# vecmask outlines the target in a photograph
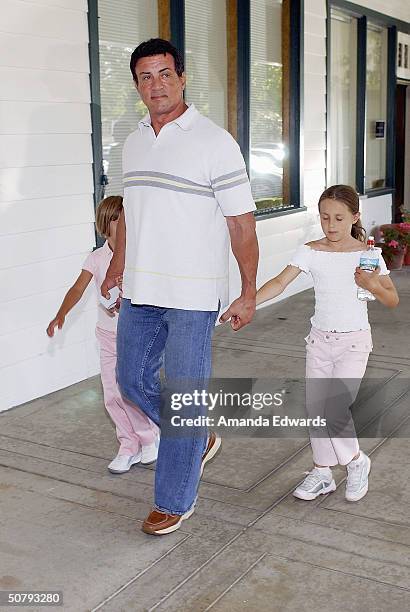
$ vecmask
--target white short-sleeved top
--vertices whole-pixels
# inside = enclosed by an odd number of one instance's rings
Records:
[[[97,291],[97,296],[100,296],[100,287],[105,278],[107,270],[111,260],[113,253],[110,248],[107,240],[102,247],[96,249],[88,255],[82,267],[82,269],[91,273],[94,279]],[[117,328],[118,315],[116,312],[114,317],[110,317],[105,308],[98,302],[98,316],[97,327],[101,328],[105,330],[115,332]]]
[[[123,151],[124,205],[126,228],[126,252],[123,282],[123,295],[134,303],[191,310],[218,310],[218,300],[223,308],[228,302],[229,235],[225,217],[239,215],[255,210],[245,164],[238,145],[230,134],[202,115],[191,105],[181,116],[164,126],[156,137],[148,115],[140,121],[138,127],[126,140]]]
[[[312,274],[315,296],[315,310],[311,322],[314,327],[324,331],[346,332],[370,329],[366,301],[362,301],[357,298],[357,286],[354,279],[355,268],[359,266],[362,251],[348,252],[332,252],[316,250],[306,245],[302,245],[296,251],[289,263],[293,266],[300,268],[303,272]],[[379,259],[380,275],[390,274],[381,253],[381,249],[376,249],[379,253]]]

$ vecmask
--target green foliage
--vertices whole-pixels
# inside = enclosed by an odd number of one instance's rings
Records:
[[[251,139],[252,145],[256,145],[260,142],[282,142],[282,131],[283,127],[282,116],[282,66],[253,62],[251,68]]]

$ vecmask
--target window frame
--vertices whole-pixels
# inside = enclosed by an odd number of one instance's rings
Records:
[[[301,196],[303,192],[302,173],[303,119],[304,38],[304,0],[283,0],[282,8],[283,98],[282,114],[283,122],[283,139],[288,152],[287,162],[284,166],[283,183],[283,199],[289,202],[279,209],[275,207],[257,210],[254,214],[257,220],[280,216],[294,212],[305,211],[306,207],[301,202]],[[237,28],[237,114],[236,118],[237,130],[236,138],[243,154],[249,175],[250,133],[250,89],[251,63],[250,0],[236,0]]]
[[[336,8],[357,19],[357,52],[356,115],[356,188],[361,195],[365,195],[370,198],[386,194],[393,194],[395,190],[395,103],[397,36],[397,30],[410,34],[410,24],[351,2],[344,0],[326,0],[326,22],[327,40],[326,44],[327,62],[327,76],[326,80],[327,100],[327,121],[326,132],[327,150],[331,152],[330,130],[331,115],[330,111],[331,63],[330,59],[331,45],[331,8]],[[387,29],[387,81],[386,118],[386,153],[385,186],[381,188],[366,189],[365,178],[366,125],[365,123],[367,99],[366,92],[367,50],[367,28],[368,20]],[[329,177],[330,164],[327,163],[326,172],[326,183],[329,187],[330,175]]]
[[[102,122],[101,117],[100,67],[99,62],[99,38],[98,15],[98,0],[88,0],[88,10],[89,56],[90,72],[89,76],[91,103],[90,101],[91,119],[91,136],[93,160],[92,165],[94,192],[93,196],[95,212],[100,201],[104,196],[104,190],[106,177],[103,168]],[[104,239],[98,234],[95,225],[94,227],[96,244],[98,248],[104,243]]]

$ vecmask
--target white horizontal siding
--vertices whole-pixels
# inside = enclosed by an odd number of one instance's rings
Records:
[[[321,130],[314,130],[310,129],[305,131],[304,135],[304,139],[305,151],[308,149],[319,149],[326,150],[326,135],[325,131]]]
[[[78,382],[98,373],[99,369],[98,356],[98,351],[95,339],[87,341],[83,340],[81,343],[65,346],[59,350],[47,352],[2,369],[2,384],[0,392],[0,411],[45,395],[49,393],[71,385],[74,381]]]
[[[46,230],[2,236],[0,240],[0,250],[2,254],[0,261],[0,269],[12,268],[16,266],[26,265],[37,261],[54,260],[79,252],[83,253],[94,246],[94,229],[92,224],[88,224],[54,228]],[[58,274],[58,262],[57,260],[55,273]]]
[[[305,103],[307,98],[312,94],[320,94],[318,93],[326,94],[326,80],[322,77],[326,76],[324,74],[314,73],[310,73],[306,71],[306,65],[305,68],[305,80],[307,77],[307,82],[305,82]]]
[[[326,0],[305,0],[304,7],[305,5],[305,10],[308,14],[305,14],[305,22],[309,24],[312,17],[319,17],[326,20]],[[308,30],[309,32],[309,28],[305,28]]]
[[[306,34],[315,35],[322,38],[326,38],[326,9],[324,14],[319,14],[315,12],[316,8],[315,4],[317,3],[318,6],[325,6],[324,0],[310,0],[305,2],[305,11],[304,15],[305,19],[304,28]]]
[[[305,149],[304,167],[305,171],[311,171],[311,170],[315,171],[319,168],[320,169],[326,167],[326,151],[322,149]]]
[[[7,295],[4,296],[3,302],[14,301],[21,298],[36,297],[40,294],[56,290],[59,291],[61,296],[71,286],[78,276],[88,252],[83,253],[77,253],[59,258],[58,263],[55,259],[37,262],[11,268],[0,270],[0,286],[7,286]],[[55,274],[57,265],[58,267],[58,275]]]
[[[0,202],[0,235],[23,233],[63,226],[72,226],[74,219],[77,224],[92,223],[94,219],[93,198],[91,193],[86,194],[62,196],[16,201]]]
[[[54,8],[57,7],[80,11],[85,12],[87,11],[87,0],[23,0],[26,2],[35,5]]]
[[[0,169],[0,201],[21,200],[36,198],[42,198],[83,193],[93,193],[93,181],[91,164],[82,165],[52,166],[16,168],[8,168]]]
[[[49,102],[90,102],[89,78],[86,73],[79,73],[71,72],[27,69],[21,68],[0,67],[0,81],[2,84],[0,91],[0,100],[32,101]]]
[[[27,35],[23,37],[17,34],[9,34],[3,33],[0,39],[0,65],[10,67],[31,68],[81,72],[88,72],[88,64],[84,64],[84,56],[87,52],[87,41],[82,41],[75,43],[54,38],[41,38]]]
[[[71,135],[67,134],[53,134],[49,135],[2,135],[2,148],[0,151],[0,167],[7,168],[7,167],[16,168],[28,166],[56,166],[65,165],[92,164],[93,159],[91,141],[89,134],[75,134]]]
[[[48,5],[37,3],[30,3],[23,0],[2,0],[1,7],[1,31],[7,33],[13,33],[21,35],[34,35],[37,37],[45,37],[54,38],[71,41],[88,41],[88,34],[87,13],[83,10],[69,10],[56,6],[52,6],[51,1]]]
[[[305,39],[305,45],[309,50],[310,54],[316,55],[322,58],[326,56],[326,39],[321,35],[310,34],[310,33],[306,31],[304,41]]]
[[[0,231],[0,283],[7,288],[7,294],[0,304],[0,336],[3,349],[0,359],[2,383],[0,391],[0,410],[25,402],[88,377],[98,371],[98,355],[93,334],[97,311],[95,288],[91,287],[78,307],[68,316],[64,330],[53,339],[46,337],[45,328],[55,315],[65,293],[80,272],[82,263],[95,244],[93,194],[87,11],[87,0],[1,0],[0,49],[0,137],[2,145],[0,153],[0,212],[2,221]]]
[[[315,54],[311,53],[306,50],[304,57],[305,69],[305,74],[313,74],[322,76],[326,74],[326,56],[319,56]]]
[[[312,222],[312,235],[320,235],[321,231],[318,224],[318,218],[316,214],[318,199],[325,187],[326,159],[326,4],[325,0],[305,0],[304,67],[304,173],[303,177],[304,189],[304,204],[313,211]]]
[[[27,330],[27,336],[37,328],[41,328],[45,331],[49,322],[54,318],[69,286],[68,284],[66,287],[6,302],[0,304],[0,312],[1,316],[0,325],[0,341],[7,335],[16,333],[22,330]],[[95,294],[92,298],[92,287],[89,292],[72,312],[68,316],[67,321],[68,325],[59,336],[61,342],[64,342],[65,333],[69,328],[83,313],[89,311],[93,321],[95,322],[97,310]],[[93,333],[93,327],[86,331],[88,335]],[[21,351],[24,352],[24,347],[21,347]]]
[[[92,133],[89,102],[77,103],[59,103],[53,102],[4,100],[0,102],[0,134],[24,134],[22,135],[56,133],[60,134],[73,133]]]
[[[55,352],[58,348],[71,345],[80,344],[86,339],[91,340],[94,336],[93,330],[86,329],[84,318],[79,308],[72,316],[67,318],[62,330],[56,330],[54,338],[51,341],[46,332],[46,328],[49,322],[55,315],[51,315],[45,323],[28,328],[22,327],[12,333],[1,336],[1,342],[4,349],[0,353],[0,368],[15,365],[22,361],[28,360],[38,355]]]

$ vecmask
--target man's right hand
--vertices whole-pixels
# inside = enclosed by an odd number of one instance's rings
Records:
[[[110,296],[109,290],[117,285],[121,291],[122,289],[122,274],[119,274],[118,271],[112,271],[109,266],[107,271],[106,276],[101,286],[101,295],[109,300]]]

